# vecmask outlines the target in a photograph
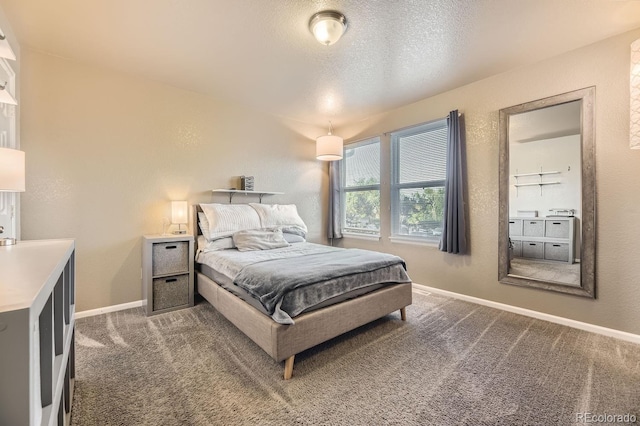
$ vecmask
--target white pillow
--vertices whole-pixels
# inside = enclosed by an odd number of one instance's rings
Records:
[[[289,243],[284,239],[282,231],[279,229],[265,229],[261,230],[247,230],[236,232],[233,236],[233,241],[238,251],[266,250],[290,246]]]
[[[204,212],[198,212],[198,224],[200,228],[202,234],[208,242],[211,240],[209,230],[209,223]]]
[[[266,204],[250,203],[249,205],[254,208],[260,218],[261,226],[263,228],[273,228],[278,227],[287,231],[288,232],[297,234],[302,236],[306,236],[307,226],[298,214],[296,206],[292,204],[290,205]]]
[[[209,224],[209,241],[231,236],[236,232],[249,229],[261,229],[260,218],[255,209],[246,204],[212,204],[200,204],[203,211]]]
[[[222,250],[235,248],[234,242],[232,237],[221,238],[216,240],[211,241],[207,241],[203,235],[198,237],[198,249],[203,252],[217,251]]]

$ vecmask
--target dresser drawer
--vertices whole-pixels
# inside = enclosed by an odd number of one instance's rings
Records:
[[[185,274],[183,275],[179,275],[153,279],[153,311],[155,311],[189,304],[189,274]]]
[[[538,242],[522,241],[522,257],[528,258],[543,259],[544,257],[544,245],[542,242]]]
[[[510,219],[509,222],[509,235],[512,236],[522,236],[522,219]]]
[[[178,242],[154,243],[152,250],[152,272],[153,276],[171,274],[185,272],[189,271],[189,242],[183,241]]]
[[[569,238],[570,225],[568,220],[547,220],[545,230],[545,237],[558,238]]]
[[[542,237],[544,234],[544,220],[539,220],[523,219],[523,235],[533,237]]]
[[[544,258],[548,260],[553,260],[560,261],[569,262],[569,245],[562,243],[556,243],[546,242],[545,245]]]

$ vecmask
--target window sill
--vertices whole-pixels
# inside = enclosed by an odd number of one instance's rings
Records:
[[[429,247],[438,248],[439,244],[439,240],[430,240],[417,238],[413,237],[396,236],[392,236],[388,238],[392,243],[405,244],[425,246]]]
[[[380,235],[359,234],[343,232],[343,238],[356,239],[374,241],[378,241],[381,239]]]

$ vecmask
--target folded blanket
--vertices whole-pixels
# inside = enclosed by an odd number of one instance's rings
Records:
[[[285,294],[291,290],[341,277],[352,276],[365,272],[379,271],[373,283],[369,280],[345,280],[346,284],[342,289],[335,286],[319,287],[319,291],[325,291],[324,300],[337,295],[378,282],[411,282],[406,274],[404,261],[399,257],[382,253],[357,249],[345,249],[312,254],[291,259],[279,259],[263,261],[246,266],[239,271],[233,282],[257,299],[277,322],[288,324],[293,324],[291,318],[285,313],[278,309]],[[399,278],[396,265],[401,265],[402,273]]]

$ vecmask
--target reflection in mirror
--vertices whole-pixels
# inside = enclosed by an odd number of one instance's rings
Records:
[[[593,88],[577,91],[500,110],[501,125],[500,252],[499,276],[502,283],[535,287],[592,297],[594,296],[594,238],[593,231],[594,215],[593,130]]]
[[[580,286],[580,271],[575,254],[579,253],[580,239],[575,237],[580,235],[579,219],[581,214],[581,184],[580,121],[581,100],[514,115],[510,117],[509,134],[509,163],[510,173],[509,202],[510,274],[576,286]]]

